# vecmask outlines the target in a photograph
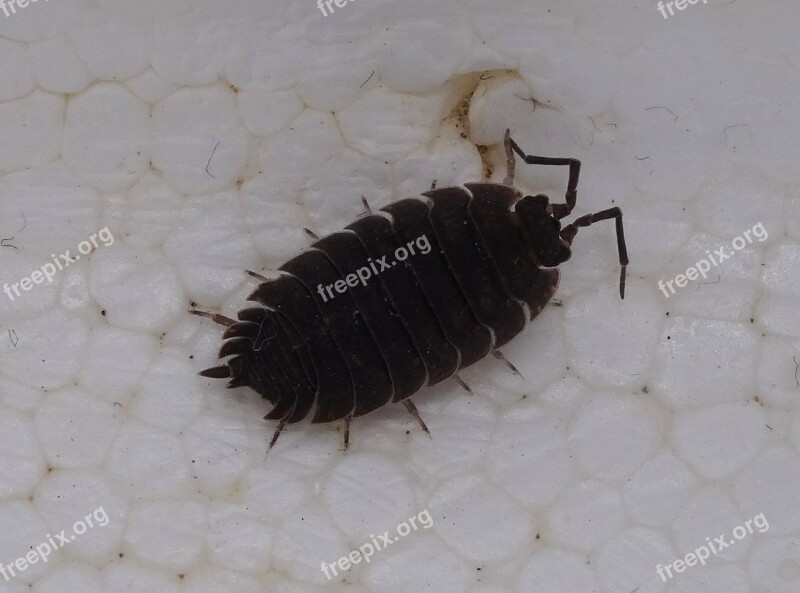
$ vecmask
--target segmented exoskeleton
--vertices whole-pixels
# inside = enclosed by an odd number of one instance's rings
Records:
[[[580,164],[576,159],[526,156],[506,131],[507,175],[503,183],[468,183],[463,187],[433,188],[419,197],[400,200],[372,213],[365,200],[366,215],[339,231],[314,242],[311,248],[280,266],[281,277],[263,281],[247,299],[259,305],[238,312],[238,322],[216,314],[193,311],[228,326],[219,358],[230,357],[225,364],[200,372],[205,377],[230,378],[228,387],[250,386],[275,406],[264,419],[280,421],[269,447],[273,445],[285,424],[297,422],[310,415],[314,423],[346,420],[345,443],[347,447],[350,420],[393,402],[402,402],[427,431],[410,397],[422,388],[442,382],[491,353],[505,361],[498,349],[515,337],[541,311],[555,294],[559,280],[558,265],[571,257],[571,242],[579,229],[601,220],[615,218],[620,266],[620,296],[624,298],[626,253],[620,209],[616,207],[580,217],[563,229],[559,221],[574,209]],[[529,164],[564,165],[570,168],[565,204],[550,204],[546,195],[525,196],[513,186],[515,152]],[[410,248],[424,236],[429,251],[398,259],[399,249]],[[369,267],[379,274],[351,283],[356,270]]]

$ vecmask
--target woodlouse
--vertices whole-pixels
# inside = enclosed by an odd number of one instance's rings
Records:
[[[620,296],[624,299],[625,273],[628,262],[620,208],[615,207],[580,217],[562,229],[560,221],[575,208],[580,164],[577,159],[526,156],[506,130],[504,141],[508,173],[503,183],[468,183],[463,187],[433,188],[420,197],[399,200],[373,214],[365,200],[366,215],[339,231],[314,242],[310,248],[280,267],[281,277],[269,280],[249,271],[263,281],[247,299],[260,305],[239,311],[237,320],[201,311],[191,311],[227,326],[219,358],[232,357],[224,364],[199,373],[208,378],[231,378],[228,387],[249,386],[274,405],[264,419],[280,421],[270,443],[271,448],[285,425],[312,415],[313,424],[345,420],[344,446],[348,445],[350,420],[393,402],[403,402],[425,431],[429,431],[409,397],[424,387],[455,377],[461,384],[457,372],[490,354],[505,361],[498,349],[520,333],[528,321],[540,313],[556,292],[559,280],[558,265],[571,257],[571,245],[578,229],[602,220],[615,219],[620,269]],[[550,203],[547,195],[524,196],[513,185],[516,152],[527,164],[569,166],[569,179],[564,203]],[[382,260],[382,270],[367,282],[349,284],[332,299],[314,287],[342,284],[349,274]],[[387,265],[385,260],[423,236],[430,242],[430,252]]]

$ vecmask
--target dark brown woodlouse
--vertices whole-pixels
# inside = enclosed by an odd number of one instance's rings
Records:
[[[508,171],[503,183],[469,183],[462,187],[433,188],[420,197],[399,200],[373,214],[365,200],[366,215],[339,231],[314,242],[310,248],[280,267],[281,277],[269,280],[249,271],[263,281],[247,299],[260,305],[239,311],[238,321],[216,314],[192,310],[227,327],[219,358],[232,357],[224,364],[199,373],[208,378],[230,378],[228,387],[249,386],[274,405],[265,419],[279,421],[270,449],[287,423],[296,423],[311,414],[313,424],[345,420],[344,446],[348,446],[350,420],[393,402],[402,402],[424,430],[428,431],[410,397],[421,389],[454,377],[467,389],[456,373],[491,353],[516,371],[497,350],[521,332],[528,321],[537,316],[555,294],[559,281],[558,265],[570,259],[572,242],[579,228],[607,219],[615,219],[620,267],[619,294],[624,299],[627,256],[620,208],[615,207],[582,216],[562,229],[560,221],[575,208],[580,164],[578,159],[526,156],[506,131],[504,142]],[[569,179],[564,203],[550,203],[547,195],[524,196],[513,185],[516,152],[528,164],[569,166]],[[425,236],[430,251],[388,264],[403,246]],[[356,270],[381,262],[381,271],[366,282],[347,281],[347,290],[339,290]],[[320,288],[339,282],[335,299],[332,291]]]

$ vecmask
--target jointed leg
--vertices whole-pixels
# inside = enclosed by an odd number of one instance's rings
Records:
[[[263,282],[265,282],[269,281],[269,279],[262,275],[257,273],[250,270],[245,270],[246,273],[252,277],[253,277]]]
[[[422,429],[430,436],[430,432],[427,426],[421,417],[418,410],[411,400],[410,398],[402,401],[404,405],[408,411],[417,421]]]
[[[370,207],[366,198],[364,195],[361,195],[362,206],[364,207],[364,213],[363,215],[365,216],[373,214],[373,212]]]
[[[199,375],[204,377],[217,379],[226,378],[230,378],[230,368],[226,365],[222,365],[224,366],[220,366],[206,369],[198,373]]]
[[[287,422],[287,418],[282,418],[277,427],[269,444],[268,450],[271,450],[276,442],[281,432],[284,428]]]
[[[506,366],[515,374],[521,377],[522,376],[518,369],[511,362],[507,360],[501,352],[497,350],[493,350],[492,355],[497,359],[505,363]]]
[[[203,317],[208,318],[217,323],[226,327],[229,327],[235,323],[236,321],[220,314],[215,314],[208,312],[195,309],[191,309],[188,311],[192,314]]]
[[[466,382],[465,383],[458,374],[456,374],[453,376],[456,382],[466,391],[471,394],[473,393],[471,389]]]
[[[504,182],[509,185],[513,184],[514,170],[514,161],[512,151],[521,157],[526,164],[569,166],[569,178],[564,204],[551,204],[553,215],[558,219],[564,218],[574,209],[577,197],[577,187],[581,164],[579,160],[571,158],[541,157],[541,156],[526,155],[510,136],[510,131],[507,128],[504,143],[506,148],[507,162],[507,176]]]
[[[343,446],[342,451],[347,451],[349,447],[350,427],[352,419],[352,416],[348,415],[348,416],[344,418],[345,427],[343,437]]]
[[[624,299],[625,284],[626,276],[626,267],[629,262],[625,243],[621,210],[617,207],[613,207],[599,212],[585,215],[578,218],[572,223],[562,229],[560,235],[563,240],[570,246],[574,238],[577,233],[579,228],[586,227],[603,220],[615,219],[617,243],[620,264],[621,268],[620,275],[620,296]]]

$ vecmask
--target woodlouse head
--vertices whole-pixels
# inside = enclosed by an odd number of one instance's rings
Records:
[[[535,196],[526,196],[515,203],[514,210],[514,218],[523,240],[531,255],[538,264],[547,267],[554,267],[568,260],[571,256],[570,245],[561,238],[561,224],[552,213],[550,208],[549,199],[546,195],[539,194]]]

